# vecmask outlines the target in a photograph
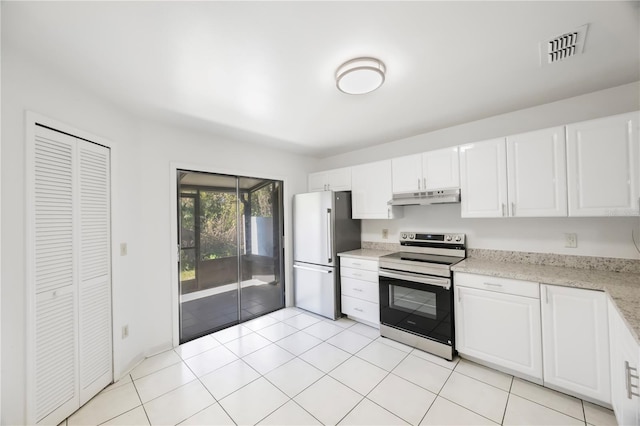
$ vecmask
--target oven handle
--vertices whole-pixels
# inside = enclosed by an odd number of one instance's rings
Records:
[[[386,270],[379,269],[379,276],[402,280],[403,280],[442,287],[448,290],[451,288],[450,280],[446,279],[429,278],[422,276],[401,272],[390,272]]]

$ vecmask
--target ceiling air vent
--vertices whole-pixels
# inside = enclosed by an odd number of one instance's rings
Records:
[[[541,65],[550,64],[561,61],[567,58],[581,54],[583,51],[588,26],[586,24],[572,31],[553,38],[545,42],[540,43],[540,61]]]

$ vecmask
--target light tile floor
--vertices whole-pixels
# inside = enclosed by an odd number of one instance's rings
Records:
[[[330,321],[294,308],[286,308],[263,317],[199,339],[147,359],[121,380],[108,387],[66,420],[63,424],[156,425],[254,425],[334,425],[494,425],[616,425],[612,411],[465,360],[448,361],[381,337],[377,330],[348,319]]]

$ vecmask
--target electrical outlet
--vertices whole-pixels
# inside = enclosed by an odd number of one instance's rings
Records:
[[[124,339],[128,337],[129,335],[129,329],[128,324],[122,327],[122,339]]]
[[[122,256],[126,256],[127,254],[127,243],[121,243],[120,246],[120,255]]]
[[[384,239],[388,239],[388,229],[382,229],[382,238]]]
[[[568,248],[577,248],[577,234],[575,233],[565,233],[565,247]]]

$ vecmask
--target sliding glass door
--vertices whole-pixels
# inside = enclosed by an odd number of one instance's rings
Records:
[[[284,307],[284,286],[282,280],[282,182],[262,179],[184,171],[178,171],[180,266],[180,343],[185,342]]]

